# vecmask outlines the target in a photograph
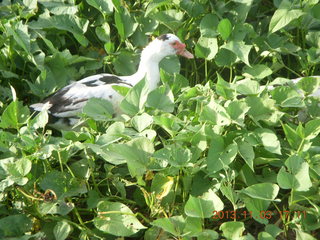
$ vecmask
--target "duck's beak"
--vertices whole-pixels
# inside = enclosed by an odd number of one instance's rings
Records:
[[[178,43],[176,47],[177,50],[177,54],[187,58],[189,59],[193,59],[194,57],[194,55],[190,52],[187,50],[186,49],[186,45],[182,43]]]

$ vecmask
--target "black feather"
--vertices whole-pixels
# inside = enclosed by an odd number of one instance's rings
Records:
[[[169,38],[169,36],[167,34],[163,34],[158,37],[156,38],[163,41],[170,39]]]
[[[114,75],[106,75],[102,77],[101,77],[96,80],[96,79],[84,82],[82,83],[85,85],[89,87],[92,87],[99,86],[99,82],[97,81],[101,81],[105,83],[106,84],[124,84],[128,85],[132,87],[132,85],[131,84],[126,82]]]

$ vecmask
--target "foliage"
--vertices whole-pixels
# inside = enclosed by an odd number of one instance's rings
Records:
[[[319,78],[305,77],[294,87],[287,78],[319,74],[320,4],[318,0],[231,1],[185,0],[122,1],[118,0],[53,1],[39,0],[3,0],[0,4],[0,105],[1,109],[0,138],[0,239],[116,239],[121,236],[138,239],[233,239],[319,239],[320,220],[319,207],[320,146],[320,121],[319,98],[308,96],[319,88]],[[135,72],[141,48],[147,44],[150,38],[168,32],[176,33],[195,53],[196,60],[179,59],[173,56],[161,62],[161,78],[164,85],[148,94],[145,82],[141,82],[131,89],[120,89],[126,96],[120,105],[124,114],[119,118],[112,118],[112,106],[103,100],[92,99],[84,109],[82,119],[88,124],[79,131],[62,131],[61,135],[45,127],[49,116],[45,110],[36,116],[26,106],[42,99],[74,80],[99,72],[106,72],[126,75]],[[265,84],[277,86],[270,92]]]

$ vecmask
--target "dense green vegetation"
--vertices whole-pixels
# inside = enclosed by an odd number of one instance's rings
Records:
[[[307,96],[319,88],[320,78],[305,78],[295,86],[289,83],[268,91],[264,84],[274,85],[286,83],[288,78],[316,75],[320,73],[320,4],[318,0],[231,1],[187,0],[122,1],[118,0],[19,0],[15,1],[3,0],[0,4],[0,113],[0,239],[58,239],[157,239],[205,240],[222,239],[319,239],[320,219],[319,195],[320,157],[320,117],[319,98]],[[108,104],[99,98],[91,100],[83,110],[82,119],[88,124],[79,131],[55,132],[45,127],[49,118],[45,111],[36,116],[30,113],[28,106],[43,99],[68,83],[99,72],[105,72],[126,75],[134,72],[139,61],[139,53],[152,37],[171,32],[177,35],[197,57],[193,60],[181,59],[175,56],[161,62],[161,87],[146,95],[146,83],[142,81],[129,91],[121,105],[124,115],[114,119]]]

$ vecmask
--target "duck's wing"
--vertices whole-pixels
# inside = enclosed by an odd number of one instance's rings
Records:
[[[109,74],[97,74],[99,75],[94,75],[73,83],[61,89],[52,95],[47,98],[41,103],[37,103],[30,106],[34,111],[40,111],[44,108],[46,108],[50,114],[56,117],[64,118],[69,117],[76,117],[77,115],[82,109],[90,98],[102,98],[110,100],[112,102],[117,98],[113,96],[118,95],[118,94],[112,87],[112,85],[124,85],[132,88],[132,85],[126,81],[122,79],[117,76]]]

